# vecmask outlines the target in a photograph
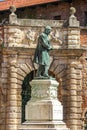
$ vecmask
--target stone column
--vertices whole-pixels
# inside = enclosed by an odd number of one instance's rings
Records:
[[[2,54],[1,56],[0,54],[0,63],[1,61],[0,70],[0,130],[6,130],[6,114],[7,100],[7,90],[9,86],[8,83],[8,73],[9,69],[8,60],[8,56],[6,54]]]
[[[76,49],[80,48],[80,28],[75,28],[73,27],[71,28],[72,27],[68,28],[68,49]]]
[[[70,128],[70,130],[80,130],[81,128],[81,122],[80,120],[82,111],[81,108],[82,98],[80,94],[79,96],[79,93],[82,89],[82,81],[81,83],[82,79],[82,76],[81,71],[82,67],[80,63],[78,62],[71,61],[70,64],[69,68],[67,74],[68,72],[68,80],[69,78],[68,85],[69,85],[68,88],[70,93],[69,100],[70,104],[69,105],[70,109],[69,107],[69,117],[68,124]]]
[[[0,130],[4,130],[7,127],[5,126],[6,124],[5,124],[6,123],[6,95],[3,94],[2,92],[2,90],[0,90]],[[1,85],[0,87],[2,87]],[[1,88],[0,89],[1,89]]]
[[[17,93],[20,93],[20,89],[18,89],[17,78],[17,64],[16,66],[17,62],[17,56],[15,55],[12,56],[11,54],[9,60],[10,65],[9,70],[9,86],[7,96],[7,103],[8,101],[7,106],[7,113],[6,126],[6,130],[17,130],[18,128],[19,123],[20,125],[20,117],[21,111],[20,107],[21,105],[19,104],[20,98],[21,97],[17,95],[20,95]]]
[[[80,48],[80,24],[75,15],[74,15],[76,11],[77,10],[73,7],[71,7],[70,10],[69,25],[68,32],[68,49],[73,49],[74,48],[75,49]]]

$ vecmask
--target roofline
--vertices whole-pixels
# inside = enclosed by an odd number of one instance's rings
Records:
[[[31,0],[27,2],[24,4],[24,0],[21,0],[21,1],[20,5],[18,1],[20,0],[16,1],[13,1],[15,2],[9,1],[5,2],[7,1],[1,2],[0,3],[0,11],[8,10],[10,7],[10,6],[15,5],[16,7],[17,8],[26,7],[30,6],[28,7],[32,6],[44,4],[49,3],[62,1],[60,0],[36,0],[38,1]]]

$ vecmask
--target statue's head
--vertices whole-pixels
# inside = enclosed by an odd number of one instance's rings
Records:
[[[50,26],[46,26],[45,28],[45,32],[47,35],[51,32],[52,28]]]

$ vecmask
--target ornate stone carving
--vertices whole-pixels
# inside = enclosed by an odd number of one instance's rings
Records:
[[[33,43],[35,40],[36,36],[36,32],[31,30],[32,29],[29,29],[26,35],[26,37],[28,41],[29,45],[31,44],[29,43]]]
[[[39,86],[36,86],[32,88],[32,96],[35,97],[39,98],[48,97],[49,94],[47,90],[44,91],[41,90],[43,89]],[[46,91],[46,93],[44,92]],[[37,90],[38,90],[38,91],[37,92]]]
[[[0,44],[1,46],[3,42],[2,31],[1,31],[0,32]],[[0,30],[3,30],[2,29],[1,27]]]
[[[8,39],[9,45],[10,43],[12,47],[13,46],[17,45],[18,47],[18,44],[22,44],[23,42],[23,40],[25,36],[24,32],[19,29],[15,28],[14,29],[10,29],[9,31],[10,33],[10,37]]]
[[[1,35],[0,36],[0,45],[4,44],[3,43],[3,39]]]
[[[62,39],[61,41],[62,37],[61,39],[62,36],[60,32],[60,30],[56,29],[52,31],[49,38],[50,38],[50,39],[52,43],[54,48],[56,48],[57,46],[57,48],[61,46],[62,44]]]
[[[60,38],[60,33],[57,29],[53,31],[52,31],[51,35],[49,36],[51,36],[51,40],[55,42],[55,43],[59,43],[61,45],[62,44],[62,40]]]
[[[19,47],[32,48],[36,48],[37,42],[38,44],[37,40],[40,33],[42,32],[43,28],[31,27],[24,28],[26,27],[21,28],[13,26],[11,26],[10,28],[9,26],[9,30],[8,33],[9,31],[8,42],[9,46],[11,47],[15,46],[13,47]],[[49,38],[51,42],[51,43],[55,49],[61,48],[61,47],[63,43],[63,30],[57,28],[53,28],[51,34],[50,33]]]
[[[0,89],[2,95],[6,95],[6,89],[5,91],[2,85],[1,84]]]
[[[44,99],[42,98],[50,99],[48,98],[53,99],[57,99],[57,87],[55,85],[50,87],[48,87],[49,85],[45,87],[43,83],[42,87],[41,85],[36,86],[35,84],[33,88],[32,86],[32,96],[33,98],[31,99],[39,99],[37,98]],[[43,90],[43,91],[42,92],[42,90]]]

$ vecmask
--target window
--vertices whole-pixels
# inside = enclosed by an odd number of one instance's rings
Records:
[[[61,15],[56,15],[58,16],[54,16],[53,19],[56,20],[61,20]]]
[[[71,3],[73,1],[71,0],[62,0],[63,2],[67,2]]]
[[[85,13],[85,24],[87,27],[87,10]]]

